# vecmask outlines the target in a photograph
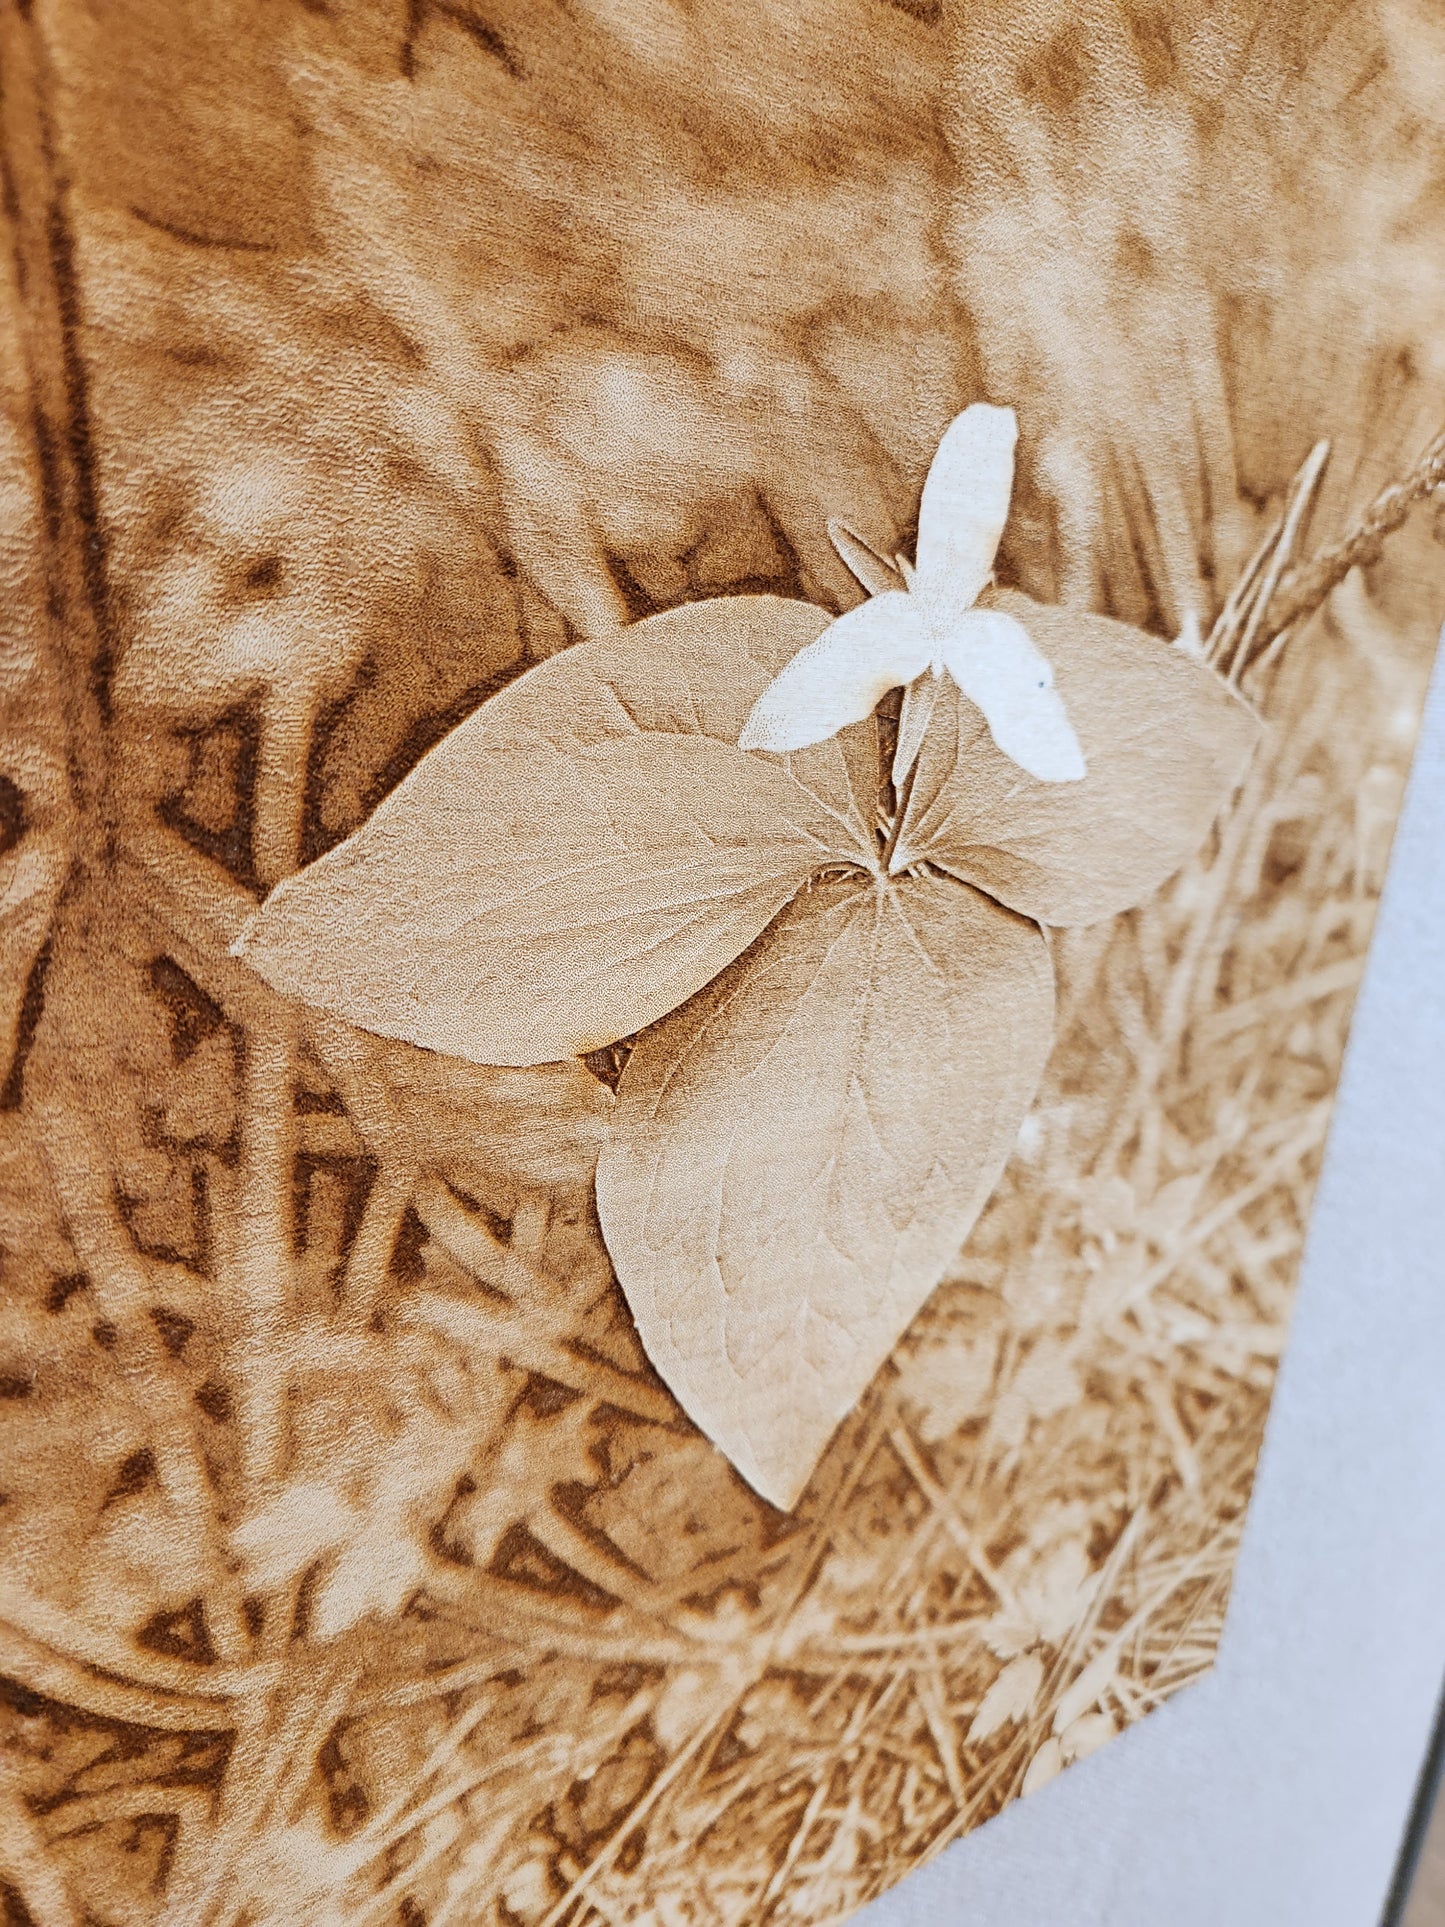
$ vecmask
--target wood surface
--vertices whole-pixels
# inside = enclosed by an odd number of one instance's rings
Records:
[[[20,1927],[743,1927],[836,1920],[1207,1672],[1217,1644],[1338,1075],[1445,598],[1436,490],[1445,375],[1445,29],[1432,0],[1228,0],[1223,6],[1014,0],[0,0],[0,1912]],[[923,481],[948,422],[978,399],[1018,410],[1020,470],[997,568],[1001,590],[1189,644],[1239,680],[1266,727],[1244,785],[1181,871],[1121,915],[1047,937],[1058,996],[1052,1055],[997,1186],[945,1277],[846,1416],[791,1511],[768,1503],[688,1418],[650,1365],[598,1223],[594,1175],[613,1132],[630,1039],[551,1064],[490,1065],[381,1035],[273,986],[232,949],[270,891],[343,845],[443,741],[537,666],[708,597],[782,596],[828,620],[861,598],[828,528],[841,519],[880,557],[911,554]]]

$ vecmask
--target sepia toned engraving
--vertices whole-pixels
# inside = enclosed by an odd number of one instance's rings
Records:
[[[0,1899],[21,1923],[815,1923],[839,1918],[1206,1672],[1217,1644],[1336,1081],[1444,602],[1440,23],[1412,0],[1338,8],[834,4],[430,4],[7,0],[0,12],[0,384]],[[805,1085],[835,1075],[934,1185],[928,1260],[907,1256],[888,1159],[861,1155],[819,1204],[795,1183]],[[836,1409],[807,1411],[787,1338],[759,1372],[805,1235],[859,1257],[830,1314]],[[783,741],[791,663],[860,633],[880,648],[835,729]],[[1010,491],[932,482],[950,436],[1009,415]],[[749,1390],[720,1399],[717,1360],[683,1325],[689,1282],[715,1262],[740,1313],[719,1354]],[[1031,655],[888,652],[943,580],[951,635],[1025,636]],[[417,911],[446,884],[496,952],[456,973]],[[420,826],[372,910],[327,889],[400,820]],[[632,862],[686,820],[692,913]],[[737,1038],[786,1031],[769,1108],[734,1074]],[[838,1052],[863,955],[886,1061]],[[756,1159],[721,1243],[701,1207],[738,1142]],[[619,857],[601,916],[574,890],[605,823]],[[1015,730],[1006,679],[1039,659],[1048,716]],[[1008,1099],[974,1130],[990,1039],[1006,1047]],[[763,1212],[786,1243],[774,1271],[739,1255]],[[506,923],[522,852],[535,869],[531,934]],[[303,982],[282,913],[319,904]],[[1109,773],[1126,744],[1105,830],[1076,812]],[[920,1015],[967,966],[971,1002]],[[466,992],[415,1021],[422,981]]]

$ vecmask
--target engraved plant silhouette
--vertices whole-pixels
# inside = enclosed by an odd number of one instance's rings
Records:
[[[789,664],[754,706],[739,742],[746,748],[785,751],[808,746],[867,716],[890,687],[907,685],[891,770],[896,789],[912,771],[944,672],[980,708],[997,748],[1042,782],[1077,781],[1087,773],[1079,745],[1053,684],[1052,668],[1019,621],[998,609],[975,606],[990,583],[1012,495],[1017,422],[1014,411],[976,402],[948,427],[923,486],[915,564],[899,559],[895,572],[846,527],[833,535],[837,547],[875,597],[839,620]]]
[[[273,986],[382,1034],[489,1065],[533,1066],[632,1040],[596,1179],[605,1241],[649,1358],[687,1412],[763,1496],[792,1508],[830,1438],[955,1256],[995,1186],[1041,1078],[1053,1037],[1053,971],[1043,925],[1092,925],[1146,898],[1195,851],[1243,773],[1259,731],[1253,711],[1197,656],[1104,618],[1062,611],[987,585],[1012,483],[1013,412],[975,404],[948,429],[924,490],[915,592],[886,591],[842,618],[775,597],[698,601],[553,657],[491,700],[432,750],[359,830],[274,891],[236,947]],[[898,745],[885,778],[873,705],[906,681]]]

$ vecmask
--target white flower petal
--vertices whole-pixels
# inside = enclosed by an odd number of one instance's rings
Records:
[[[963,692],[983,714],[995,744],[1002,753],[1040,781],[1054,783],[1080,781],[1087,773],[1083,752],[1055,687],[1052,668],[1019,621],[997,609],[975,609],[966,614],[943,642],[943,662]]]
[[[961,611],[971,606],[988,581],[1007,516],[1012,491],[1017,423],[1013,410],[979,403],[959,414],[946,431],[931,466],[922,495],[916,560],[919,588],[931,605]]]
[[[826,740],[848,725],[866,718],[887,690],[912,680],[930,661],[929,643],[914,598],[896,590],[873,598],[833,622],[818,639],[801,650],[758,698],[738,741],[743,749],[787,752]]]

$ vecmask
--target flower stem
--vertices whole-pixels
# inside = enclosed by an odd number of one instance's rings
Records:
[[[897,847],[913,790],[917,767],[916,757],[904,779],[902,788],[897,795],[896,806],[889,828],[881,859],[883,872],[886,877],[890,872],[892,859]]]

